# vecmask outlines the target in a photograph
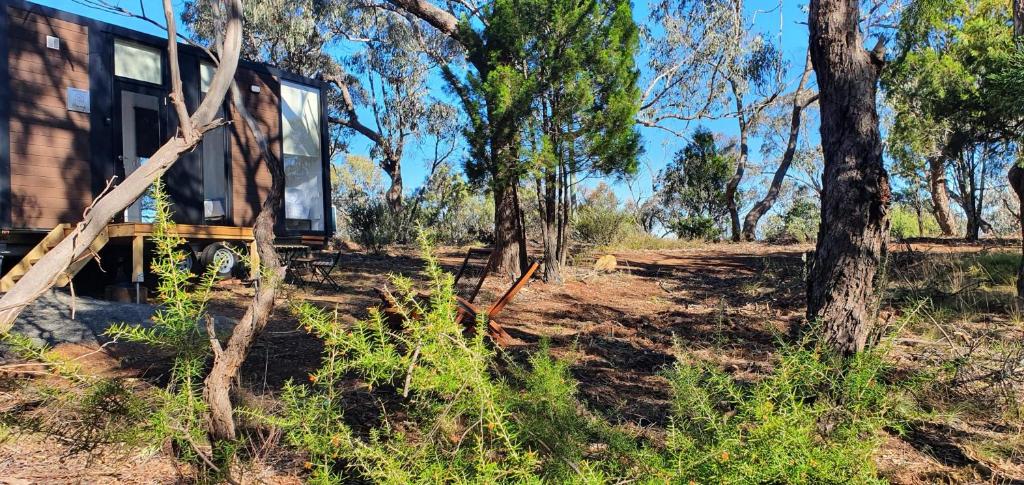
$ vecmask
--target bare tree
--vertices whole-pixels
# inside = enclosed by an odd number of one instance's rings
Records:
[[[167,21],[169,62],[171,66],[172,88],[170,99],[178,116],[179,128],[176,134],[159,148],[147,163],[131,173],[119,184],[97,197],[83,215],[83,219],[59,244],[44,255],[0,300],[0,332],[8,332],[23,309],[54,284],[72,263],[83,258],[90,258],[89,248],[93,241],[107,226],[113,218],[136,200],[184,154],[194,150],[200,143],[204,134],[223,125],[224,121],[215,117],[233,81],[240,54],[242,34],[242,0],[225,0],[226,19],[223,34],[223,42],[219,49],[220,62],[207,95],[194,113],[190,117],[184,102],[180,77],[178,73],[177,34],[170,0],[164,0],[164,11]]]
[[[283,281],[285,270],[274,247],[276,215],[282,209],[285,180],[283,164],[269,148],[267,138],[245,105],[240,89],[235,82],[231,87],[234,108],[255,138],[272,176],[271,190],[262,204],[253,227],[253,233],[259,258],[258,286],[252,301],[240,320],[234,327],[226,346],[222,348],[217,339],[211,339],[214,357],[212,366],[204,382],[204,399],[208,407],[210,443],[215,446],[219,443],[235,440],[236,436],[230,393],[231,384],[256,339],[265,327],[273,311],[278,288]]]
[[[661,29],[648,42],[651,46],[650,70],[655,74],[645,92],[638,123],[644,126],[665,128],[665,122],[731,118],[736,120],[738,131],[738,148],[734,173],[728,182],[726,193],[732,239],[738,241],[741,237],[739,209],[740,190],[749,160],[749,139],[763,120],[764,113],[780,99],[784,89],[783,77],[785,69],[780,50],[757,30],[746,12],[744,0],[718,0],[702,2],[663,0],[654,7],[654,17]]]
[[[825,163],[821,213],[822,217],[814,260],[809,274],[807,293],[807,318],[821,326],[820,339],[842,355],[863,351],[875,320],[875,278],[881,260],[885,257],[888,233],[888,212],[891,196],[888,178],[882,159],[882,146],[876,102],[879,75],[883,65],[884,45],[881,41],[871,52],[864,48],[859,26],[860,6],[858,0],[811,0],[809,13],[810,51],[820,95],[822,149]]]
[[[755,239],[757,226],[760,220],[774,205],[782,188],[783,183],[796,153],[801,129],[801,117],[804,109],[813,103],[817,101],[818,95],[807,91],[806,85],[812,71],[809,53],[805,63],[805,68],[798,85],[792,96],[792,108],[788,139],[786,148],[779,166],[774,175],[768,190],[763,198],[754,204],[745,217],[742,232],[742,240],[751,241]]]

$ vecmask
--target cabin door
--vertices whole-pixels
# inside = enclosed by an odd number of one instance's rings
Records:
[[[121,117],[122,153],[121,159],[126,177],[147,162],[155,153],[161,145],[165,128],[163,122],[161,97],[154,94],[124,90],[120,91]],[[125,222],[152,223],[155,215],[155,206],[152,197],[148,191],[125,210],[124,217]]]

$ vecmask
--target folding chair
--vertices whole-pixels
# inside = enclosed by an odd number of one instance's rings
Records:
[[[471,248],[467,252],[465,257],[459,270],[456,274],[454,281],[455,290],[456,294],[470,302],[474,301],[483,285],[491,269],[495,252],[493,250],[484,248]],[[484,263],[481,265],[475,263],[480,261]]]
[[[518,278],[502,297],[484,311],[470,301],[458,296],[456,298],[459,308],[455,323],[462,323],[466,328],[467,333],[472,334],[475,330],[475,326],[478,316],[486,315],[489,336],[498,346],[506,346],[517,342],[514,338],[506,332],[496,318],[508,304],[513,300],[516,295],[528,282],[539,267],[539,262],[534,262],[523,275]]]
[[[328,259],[323,259],[312,262],[311,265],[318,285],[322,287],[329,284],[334,291],[341,291],[341,285],[336,281],[332,275],[333,271],[340,266],[341,257],[343,253],[341,249],[335,250],[333,256]]]

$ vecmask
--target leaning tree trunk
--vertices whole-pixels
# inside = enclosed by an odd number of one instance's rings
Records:
[[[791,165],[795,155],[800,131],[802,111],[817,99],[816,95],[803,99],[803,94],[806,83],[810,76],[811,70],[811,62],[808,54],[804,72],[794,94],[792,109],[790,129],[786,150],[765,196],[754,205],[745,217],[742,232],[742,240],[753,241],[756,237],[756,231],[760,218],[769,211],[776,201],[780,192],[786,175]]]
[[[1016,287],[1017,297],[1019,301],[1024,301],[1024,168],[1019,167],[1020,161],[1018,160],[1013,164],[1008,173],[1008,180],[1010,185],[1017,197],[1019,205],[1018,220],[1020,224],[1022,240],[1021,252],[1022,256],[1018,265]]]
[[[212,367],[204,382],[204,398],[208,408],[210,442],[216,447],[237,439],[230,396],[230,385],[248,354],[255,340],[265,327],[273,310],[277,290],[284,277],[284,271],[274,246],[274,231],[278,213],[282,211],[285,177],[282,163],[269,148],[267,138],[245,106],[240,89],[234,84],[232,91],[235,112],[243,119],[256,140],[272,176],[271,190],[262,204],[253,228],[253,232],[260,263],[256,293],[247,310],[232,331],[231,336],[223,350],[215,339],[211,340],[214,350],[214,358]],[[218,452],[217,457],[223,459],[229,458]]]
[[[8,332],[23,309],[54,284],[60,275],[74,262],[91,256],[87,252],[94,239],[100,235],[113,218],[136,200],[183,155],[195,149],[201,141],[204,134],[222,125],[215,117],[232,82],[238,64],[242,34],[242,0],[226,0],[227,17],[219,67],[214,75],[209,92],[195,112],[189,118],[181,91],[180,78],[172,79],[173,92],[170,98],[179,116],[179,130],[176,136],[162,145],[148,162],[131,173],[119,184],[97,197],[73,231],[32,266],[10,291],[0,298],[0,333]],[[169,0],[164,0],[164,10],[170,19],[168,34],[170,65],[177,66],[176,38],[173,27],[173,16]]]
[[[874,308],[876,272],[885,254],[888,230],[888,209],[891,196],[887,173],[884,169],[876,103],[877,84],[883,61],[881,44],[871,54],[864,49],[858,26],[860,10],[858,0],[811,0],[809,13],[810,51],[820,93],[821,124],[820,128],[824,162],[821,220],[815,258],[807,280],[808,319],[820,325],[820,340],[841,354],[852,354],[864,349],[876,317]]]
[[[946,168],[946,160],[944,156],[928,157],[928,170],[929,175],[928,179],[934,215],[939,226],[943,236],[954,236],[955,230],[952,214],[950,208],[950,199],[948,194]]]

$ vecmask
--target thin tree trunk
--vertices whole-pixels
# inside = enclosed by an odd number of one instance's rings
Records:
[[[802,99],[805,86],[812,72],[810,57],[808,53],[803,74],[794,95],[791,118],[790,131],[786,149],[781,162],[773,177],[772,181],[765,196],[755,204],[747,214],[744,221],[742,233],[742,240],[753,241],[756,237],[756,231],[759,221],[772,207],[776,201],[780,192],[787,173],[795,156],[800,130],[802,110],[815,101],[817,96],[811,96],[806,99]]]
[[[1018,301],[1024,301],[1024,170],[1020,166],[1021,161],[1017,160],[1009,170],[1008,175],[1008,180],[1010,185],[1018,199],[1018,220],[1020,225],[1022,241],[1021,250],[1021,259],[1018,265],[1016,287]]]
[[[954,221],[951,212],[947,185],[946,166],[946,160],[945,156],[928,157],[929,185],[934,215],[939,226],[943,236],[953,236],[955,233]]]
[[[811,0],[809,14],[810,50],[820,95],[822,144],[824,163],[821,221],[814,261],[809,272],[807,294],[808,302],[807,319],[821,326],[819,339],[842,355],[863,351],[875,321],[875,277],[881,261],[885,256],[888,232],[888,211],[891,195],[887,172],[884,168],[876,102],[877,84],[883,61],[882,44],[870,53],[864,49],[858,26],[860,11],[858,0]]]
[[[725,194],[730,219],[731,231],[731,240],[736,241],[741,241],[741,229],[739,217],[738,200],[739,185],[742,181],[748,156],[748,120],[744,112],[744,107],[742,95],[735,80],[729,80],[732,88],[739,127],[739,155],[736,162],[736,171],[727,183]]]
[[[543,194],[537,194],[543,197],[542,205],[544,209],[543,213],[544,239],[544,250],[545,266],[544,277],[546,282],[558,284],[562,283],[561,265],[558,256],[558,251],[560,232],[558,228],[559,206],[557,192],[557,174],[553,168],[547,170],[544,174],[544,189]]]
[[[230,392],[231,383],[248,354],[255,340],[264,329],[273,310],[277,290],[284,277],[284,270],[274,246],[274,231],[278,213],[282,210],[285,181],[285,176],[282,163],[269,148],[267,138],[245,106],[240,89],[235,84],[232,88],[233,101],[236,113],[241,117],[261,148],[262,155],[272,175],[272,183],[270,192],[262,204],[253,228],[256,248],[260,261],[258,284],[255,295],[245,313],[234,328],[226,346],[222,350],[217,343],[214,348],[214,362],[204,383],[204,396],[208,409],[210,442],[216,447],[221,443],[236,440],[236,434]],[[222,454],[214,454],[223,459]]]
[[[233,80],[240,53],[242,33],[242,0],[227,0],[227,17],[219,67],[215,74],[208,94],[191,117],[178,121],[181,129],[177,135],[162,145],[148,162],[131,173],[119,184],[96,199],[72,232],[34,264],[9,292],[0,299],[0,333],[7,333],[23,309],[53,285],[58,278],[74,261],[92,256],[86,253],[89,247],[115,216],[136,200],[184,154],[196,149],[205,133],[222,125],[222,121],[214,119]],[[184,101],[175,95],[172,100],[178,113],[187,112],[183,106],[177,106]],[[176,49],[170,49],[171,63],[177,64]],[[176,43],[177,39],[170,33],[168,43]],[[165,11],[170,9],[169,0],[164,0]],[[179,86],[181,81],[177,79],[171,86]]]

